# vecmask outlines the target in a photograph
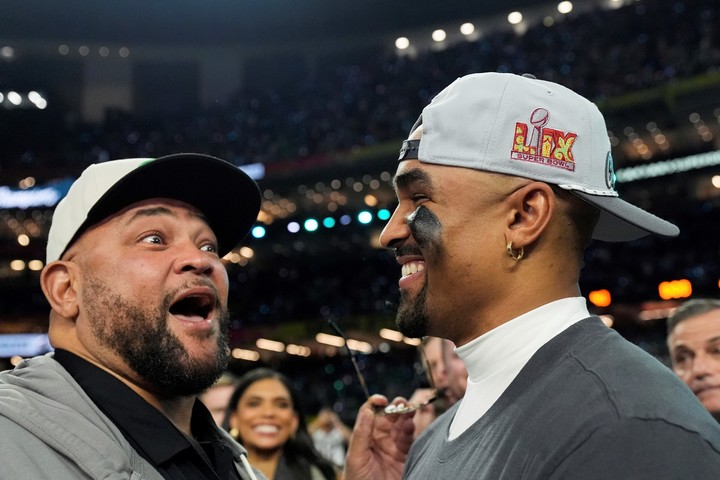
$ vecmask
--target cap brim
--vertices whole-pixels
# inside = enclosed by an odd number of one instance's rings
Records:
[[[183,201],[199,209],[216,235],[220,254],[224,255],[238,245],[247,234],[257,218],[261,203],[259,187],[246,173],[230,163],[208,155],[180,153],[158,158],[143,165],[130,172],[117,182],[100,198],[89,212],[87,219],[76,235],[93,225],[136,202],[152,198],[168,198]]]
[[[581,191],[570,190],[570,192],[600,209],[601,213],[593,234],[594,239],[611,242],[631,241],[650,234],[660,235],[670,237],[677,237],[680,229],[675,225],[625,201],[617,197],[592,195]]]

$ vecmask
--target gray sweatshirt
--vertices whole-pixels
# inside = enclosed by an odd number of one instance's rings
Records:
[[[90,479],[103,479],[162,480],[161,475],[133,449],[116,426],[91,400],[63,367],[48,354],[23,361],[14,369],[0,373],[0,480],[41,479],[67,480]],[[228,443],[232,445],[236,466],[243,480],[265,479],[259,472],[248,472],[245,450],[227,435]]]

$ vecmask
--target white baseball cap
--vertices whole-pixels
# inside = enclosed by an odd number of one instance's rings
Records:
[[[167,198],[179,200],[194,206],[202,212],[217,238],[220,252],[230,251],[243,239],[256,219],[260,208],[260,193],[257,184],[245,173],[237,167],[225,161],[211,156],[191,153],[182,153],[156,158],[135,158],[110,161],[89,166],[71,186],[67,194],[58,204],[54,212],[47,243],[46,263],[60,259],[69,246],[85,231],[92,226],[136,202],[152,198]]]
[[[501,173],[542,181],[569,191],[598,208],[602,212],[592,238],[607,241],[630,241],[651,233],[667,236],[678,236],[678,227],[619,198],[615,185],[615,177],[609,139],[603,116],[593,103],[571,90],[556,83],[539,80],[532,76],[503,73],[479,73],[460,77],[438,94],[424,110],[413,128],[424,126],[421,140],[405,140],[398,160],[415,159],[429,163]]]

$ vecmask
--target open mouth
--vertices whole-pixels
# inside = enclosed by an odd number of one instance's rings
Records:
[[[184,320],[198,322],[209,319],[214,307],[214,299],[208,295],[192,295],[181,299],[172,305],[169,310],[171,314]]]
[[[258,425],[253,428],[254,431],[258,433],[265,434],[273,434],[277,433],[280,429],[276,426],[272,425]]]

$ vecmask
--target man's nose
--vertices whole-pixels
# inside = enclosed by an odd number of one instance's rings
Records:
[[[380,238],[380,244],[386,248],[394,248],[400,244],[409,237],[411,233],[404,212],[400,210],[400,207],[398,206],[381,233]]]

